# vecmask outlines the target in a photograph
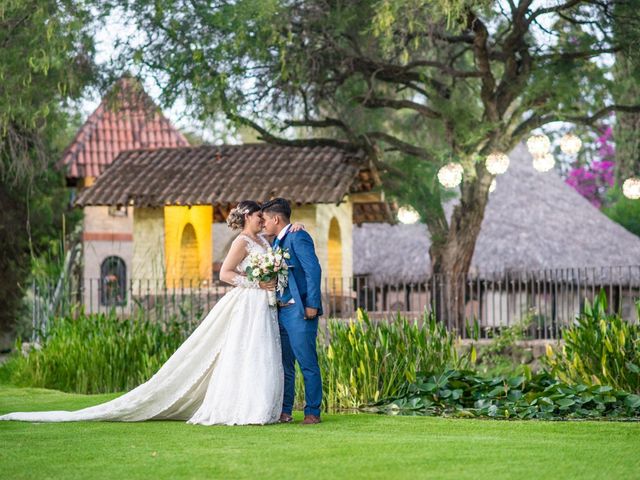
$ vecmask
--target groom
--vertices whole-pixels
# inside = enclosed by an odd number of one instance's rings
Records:
[[[276,236],[272,247],[279,247],[290,252],[288,280],[288,285],[282,294],[277,293],[278,314],[284,372],[284,392],[282,412],[280,420],[283,424],[291,422],[295,390],[295,361],[297,360],[303,374],[305,389],[305,416],[302,424],[320,424],[320,410],[322,399],[322,387],[320,370],[317,357],[316,344],[318,325],[318,316],[322,315],[321,296],[321,270],[311,236],[304,230],[289,233],[291,210],[288,200],[277,198],[266,203],[262,207],[264,218],[264,232],[268,235]]]

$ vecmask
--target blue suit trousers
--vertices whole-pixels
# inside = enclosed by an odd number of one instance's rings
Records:
[[[313,415],[320,416],[322,397],[322,385],[321,374],[318,362],[316,344],[318,325],[318,317],[311,320],[305,320],[296,307],[292,305],[278,308],[279,326],[281,338],[282,356],[284,371],[284,392],[282,413],[292,414],[295,392],[295,361],[297,360],[303,375],[305,390],[305,406],[304,411],[305,415]]]

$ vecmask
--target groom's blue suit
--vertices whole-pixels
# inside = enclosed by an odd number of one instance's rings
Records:
[[[292,414],[295,391],[295,361],[297,360],[303,375],[305,387],[305,415],[313,415],[320,416],[322,397],[322,384],[316,349],[316,341],[318,326],[318,316],[322,315],[321,294],[321,269],[311,236],[304,230],[289,232],[280,240],[276,239],[273,245],[289,251],[290,259],[286,261],[289,266],[288,285],[283,293],[277,295],[279,303],[284,303],[288,306],[278,307],[278,312],[284,372],[284,384],[283,413]],[[305,306],[319,310],[317,316],[312,319],[305,319]],[[294,303],[288,303],[293,299]]]

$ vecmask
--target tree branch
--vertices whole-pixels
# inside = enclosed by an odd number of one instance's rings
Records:
[[[519,124],[513,131],[512,138],[517,138],[536,128],[538,128],[546,124],[559,121],[586,125],[590,126],[603,117],[612,112],[617,112],[636,113],[640,112],[640,105],[617,105],[613,104],[599,110],[592,115],[574,116],[569,116],[556,113],[544,115],[534,115],[528,119]]]
[[[405,67],[408,71],[414,68],[421,67],[433,67],[438,69],[442,72],[450,76],[459,78],[480,77],[482,76],[482,73],[478,71],[466,71],[458,70],[440,62],[424,60],[419,60],[408,63]]]
[[[307,118],[299,120],[284,120],[284,124],[288,127],[305,127],[305,126],[317,128],[327,128],[336,127],[344,130],[349,131],[348,127],[341,120],[329,117],[321,120]]]
[[[528,23],[530,23],[539,16],[544,15],[550,13],[554,13],[570,9],[579,4],[584,2],[584,0],[570,0],[565,3],[557,5],[553,7],[542,8],[535,11],[529,16]]]
[[[376,131],[365,133],[365,137],[372,139],[379,140],[389,144],[395,147],[399,150],[407,154],[430,161],[434,160],[432,154],[428,151],[424,149],[403,141],[387,133]]]
[[[398,110],[401,109],[410,109],[415,111],[426,117],[437,119],[443,117],[440,113],[422,104],[408,100],[398,100],[376,97],[361,97],[356,97],[357,101],[367,108],[390,108]]]
[[[475,35],[473,44],[473,48],[476,66],[481,75],[482,84],[481,89],[481,96],[485,109],[485,114],[490,121],[498,121],[499,117],[494,99],[494,91],[496,82],[491,70],[488,45],[487,43],[489,34],[485,24],[469,9],[467,21],[468,27],[474,31]]]
[[[535,57],[536,60],[547,59],[567,60],[576,59],[589,58],[601,55],[606,54],[616,53],[622,50],[621,47],[613,47],[609,48],[606,48],[594,50],[581,51],[569,52],[558,52],[541,55]]]
[[[235,113],[227,112],[229,119],[250,127],[260,134],[260,138],[268,143],[280,145],[302,147],[328,146],[338,148],[350,152],[354,152],[362,148],[356,144],[331,138],[290,139],[279,137],[273,134],[266,129],[255,122],[245,117]]]

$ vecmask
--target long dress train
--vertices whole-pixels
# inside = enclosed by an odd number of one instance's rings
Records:
[[[40,422],[99,421],[133,421],[173,419],[201,425],[223,424],[230,425],[275,423],[279,418],[282,406],[283,388],[283,373],[277,313],[273,307],[269,307],[267,292],[261,289],[235,287],[214,306],[201,323],[151,379],[118,398],[99,405],[75,411],[18,412],[0,416],[0,420],[12,420]],[[268,243],[258,244],[246,237],[248,252],[263,251]],[[242,272],[248,257],[238,267]]]

